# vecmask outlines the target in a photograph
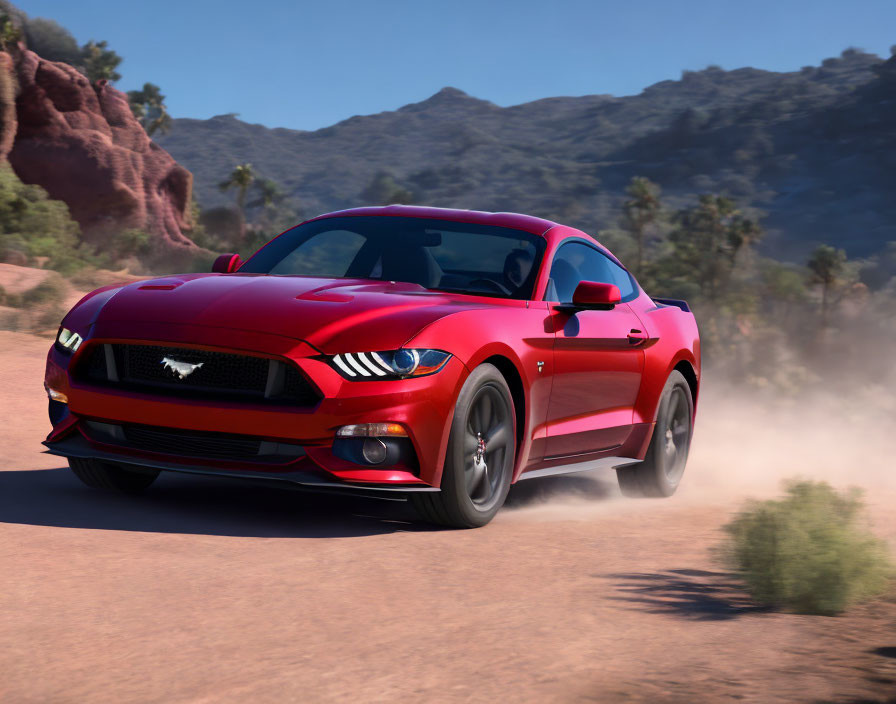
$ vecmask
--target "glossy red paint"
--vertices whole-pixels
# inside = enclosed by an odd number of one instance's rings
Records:
[[[584,307],[595,306],[606,306],[618,304],[621,300],[621,294],[618,286],[606,283],[583,281],[575,289],[572,302],[576,305]]]
[[[230,433],[304,445],[307,455],[273,471],[311,470],[346,485],[439,486],[455,401],[468,374],[483,362],[496,364],[517,394],[517,452],[514,480],[529,471],[608,456],[644,458],[665,380],[675,366],[684,364],[696,398],[700,375],[699,335],[693,316],[676,307],[657,304],[642,291],[610,310],[577,310],[544,300],[552,258],[562,242],[570,238],[583,240],[615,260],[596,240],[578,230],[526,215],[398,206],[353,209],[320,217],[389,216],[432,218],[516,228],[546,238],[546,249],[531,301],[432,291],[412,283],[249,274],[188,274],[100,289],[81,300],[63,320],[63,325],[86,339],[74,356],[50,348],[45,383],[69,397],[69,413],[46,439],[50,445],[82,430],[84,420],[156,426],[190,431]],[[181,399],[96,386],[73,374],[99,344],[160,344],[265,357],[294,365],[323,398],[311,408]],[[321,356],[402,348],[437,348],[453,355],[441,371],[421,378],[359,382],[344,379]],[[407,428],[420,468],[397,466],[379,468],[357,465],[332,455],[332,445],[339,426],[373,422],[399,422]],[[166,457],[219,473],[272,471],[270,464]],[[157,454],[90,443],[136,462]]]

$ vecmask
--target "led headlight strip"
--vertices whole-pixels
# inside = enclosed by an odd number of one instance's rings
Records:
[[[57,334],[56,344],[57,348],[66,353],[74,353],[80,346],[84,339],[77,333],[61,326]]]
[[[333,361],[347,376],[351,377],[362,376],[369,377],[373,375],[381,377],[393,373],[392,369],[382,358],[377,352],[366,353],[347,353],[343,355],[337,355],[333,357]]]
[[[346,353],[336,355],[330,358],[332,365],[346,378],[356,380],[392,379],[422,376],[438,372],[452,355],[439,350],[421,349],[401,349],[393,351]]]

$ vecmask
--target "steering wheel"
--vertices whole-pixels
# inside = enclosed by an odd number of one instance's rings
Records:
[[[503,285],[493,280],[486,278],[477,278],[469,282],[467,286],[474,287],[478,284],[484,284],[485,287],[499,293],[502,293],[509,296],[511,292]]]

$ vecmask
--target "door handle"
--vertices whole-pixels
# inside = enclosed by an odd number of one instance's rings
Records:
[[[629,341],[630,345],[635,346],[642,344],[648,340],[648,334],[638,329],[631,329],[627,336]]]

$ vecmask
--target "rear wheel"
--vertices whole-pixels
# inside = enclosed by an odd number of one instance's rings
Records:
[[[503,504],[509,489],[515,455],[515,420],[513,403],[509,388],[497,368],[489,364],[483,364],[475,369],[465,383],[458,397],[449,438],[440,492],[410,494],[410,501],[423,519],[430,522],[457,528],[469,528],[483,526],[491,520]]]
[[[85,484],[93,488],[114,489],[129,493],[139,493],[151,485],[159,475],[160,471],[149,469],[135,469],[125,468],[119,465],[94,459],[82,458],[69,458],[68,463],[74,474]]]
[[[661,398],[655,427],[644,461],[635,466],[616,469],[620,489],[624,495],[634,497],[668,497],[674,493],[680,481],[686,465],[691,440],[694,405],[690,389],[683,375],[674,369],[666,383]]]

